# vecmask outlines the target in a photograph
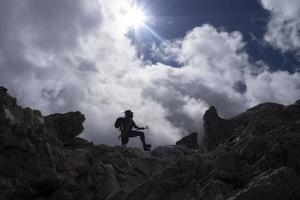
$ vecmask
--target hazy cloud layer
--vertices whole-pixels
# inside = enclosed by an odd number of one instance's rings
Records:
[[[124,25],[122,13],[128,4],[128,0],[76,0],[25,0],[21,2],[16,0],[1,0],[0,5],[0,84],[8,87],[13,95],[17,96],[22,105],[29,106],[42,110],[44,114],[74,110],[79,110],[86,115],[85,131],[84,136],[98,143],[119,144],[117,137],[118,133],[113,127],[114,120],[121,115],[124,110],[131,109],[135,112],[136,122],[142,126],[149,125],[150,131],[148,138],[154,145],[171,144],[181,137],[182,132],[199,131],[202,124],[201,119],[204,112],[210,105],[215,105],[223,116],[231,116],[242,111],[251,105],[265,101],[273,101],[283,103],[290,103],[297,99],[300,91],[299,73],[291,74],[282,71],[271,73],[265,65],[259,63],[250,65],[241,33],[221,31],[210,25],[204,25],[196,28],[187,33],[185,37],[174,41],[167,41],[154,51],[163,59],[177,61],[182,67],[174,67],[164,64],[146,64],[136,56],[136,49],[126,35],[128,29]],[[135,145],[139,142],[136,138],[131,144]]]

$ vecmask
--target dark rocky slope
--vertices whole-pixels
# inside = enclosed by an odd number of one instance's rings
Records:
[[[141,200],[201,200],[300,200],[300,102],[287,106],[271,103],[261,104],[231,119],[224,119],[218,116],[216,109],[210,108],[204,116],[205,139],[203,144],[211,151],[205,152],[200,149],[196,150],[179,145],[159,147],[148,153],[136,148],[111,147],[103,145],[95,145],[83,139],[77,137],[83,129],[82,124],[85,117],[79,112],[74,112],[44,116],[38,111],[20,107],[16,103],[16,99],[8,95],[5,88],[0,88],[0,200],[10,199],[17,200],[29,199],[40,200]],[[187,139],[188,143],[193,140]]]

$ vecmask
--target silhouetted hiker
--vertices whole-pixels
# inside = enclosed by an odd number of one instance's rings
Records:
[[[147,128],[142,127],[138,127],[133,120],[133,113],[131,110],[127,110],[123,113],[125,113],[125,117],[123,118],[121,117],[117,119],[115,123],[115,127],[120,129],[119,130],[121,131],[121,135],[120,135],[122,143],[122,145],[126,146],[128,142],[130,137],[135,137],[140,136],[140,139],[143,145],[143,149],[146,151],[149,151],[151,146],[151,145],[146,143],[145,139],[145,135],[144,132],[140,131],[136,131],[139,130],[143,130]],[[137,130],[132,130],[133,128],[137,129]]]

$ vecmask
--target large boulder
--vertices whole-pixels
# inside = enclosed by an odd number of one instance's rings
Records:
[[[69,143],[83,131],[84,127],[83,128],[83,123],[85,119],[84,115],[78,111],[76,112],[70,112],[63,114],[55,114],[49,115],[45,117],[45,121],[47,128],[57,134],[57,135],[65,145]]]
[[[189,148],[193,149],[197,149],[199,148],[198,141],[198,134],[199,133],[195,132],[189,135],[184,137],[178,141],[177,140],[176,145],[183,145]]]

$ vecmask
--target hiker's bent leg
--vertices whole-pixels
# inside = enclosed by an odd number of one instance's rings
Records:
[[[129,137],[133,137],[140,136],[140,139],[143,145],[143,149],[146,151],[150,151],[151,149],[150,150],[151,145],[146,143],[145,140],[145,136],[144,132],[140,131],[133,130],[133,132],[132,130],[129,134]]]
[[[130,132],[129,137],[135,137],[139,136],[142,143],[145,144],[145,136],[144,132],[140,131],[138,131],[134,130]]]

